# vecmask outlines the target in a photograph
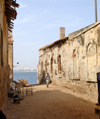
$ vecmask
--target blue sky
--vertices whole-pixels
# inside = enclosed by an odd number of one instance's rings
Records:
[[[17,10],[18,14],[17,18],[14,22],[13,38],[14,40],[14,65],[16,66],[15,69],[23,68],[27,68],[36,69],[37,67],[39,54],[38,50],[42,47],[55,41],[59,39],[59,27],[65,27],[65,31],[66,37],[67,37],[69,33],[73,32],[89,25],[95,22],[95,15],[94,4],[94,0],[17,0],[17,4],[18,2],[20,5],[20,6]],[[100,6],[100,0],[97,0],[98,5],[98,22],[100,19],[100,9],[99,4]],[[19,64],[16,63],[19,62]]]

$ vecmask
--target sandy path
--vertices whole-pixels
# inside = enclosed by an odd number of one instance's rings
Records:
[[[13,104],[11,99],[8,100],[6,107],[4,111],[7,117],[7,119],[94,119],[94,102],[95,104],[96,100],[91,99],[85,95],[82,95],[76,92],[72,92],[72,91],[66,88],[61,87],[53,85],[50,85],[49,89],[48,87],[47,89],[45,85],[39,85],[41,86],[36,86],[34,87],[34,91],[33,96],[26,96],[24,100],[22,100],[20,104]],[[81,97],[83,98],[80,98]]]

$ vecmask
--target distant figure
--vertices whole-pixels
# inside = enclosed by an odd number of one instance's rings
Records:
[[[45,77],[46,78],[46,82],[47,88],[49,86],[50,76],[48,72],[47,73]]]
[[[0,119],[8,119],[6,117],[0,109]]]
[[[16,63],[19,64],[19,62]]]

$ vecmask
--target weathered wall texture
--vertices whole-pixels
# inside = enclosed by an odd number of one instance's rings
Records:
[[[50,45],[44,47],[39,50],[39,63],[37,67],[37,71],[38,75],[37,83],[41,83],[45,82],[44,74],[49,71],[51,79],[53,81],[53,85],[54,84],[67,87],[72,89],[75,90],[79,91],[83,93],[87,93],[87,94],[92,96],[95,97],[97,96],[97,80],[96,73],[99,72],[100,72],[100,22],[98,22],[96,23],[91,25],[69,35],[69,36],[64,39],[58,40],[60,42],[55,42]]]
[[[11,76],[10,78],[11,73],[13,73],[12,69],[10,68],[13,68],[13,64],[12,53],[13,49],[12,45],[11,47],[9,46],[8,48],[8,30],[11,31],[11,28],[12,30],[14,24],[12,20],[16,19],[17,13],[18,12],[14,9],[19,6],[19,4],[12,0],[0,0],[0,110],[3,110],[5,106],[8,94],[8,92],[10,88],[10,83],[12,80]],[[10,43],[12,42],[9,42]]]
[[[12,32],[9,31],[8,36],[8,63],[10,67],[10,81],[13,81],[13,41],[14,41],[12,36]]]
[[[5,10],[4,4],[5,4],[4,0],[0,0],[0,110],[3,110],[5,106],[6,101],[9,87],[9,69],[8,60],[8,56],[7,51],[8,53],[8,26],[6,17],[4,12]]]

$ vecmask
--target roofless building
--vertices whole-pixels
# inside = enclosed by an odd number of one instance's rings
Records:
[[[93,24],[77,31],[70,34],[66,37],[64,37],[65,35],[65,30],[64,28],[60,28],[60,39],[50,44],[39,49],[39,60],[37,68],[37,78],[38,76],[37,82],[38,84],[45,83],[45,73],[48,72],[49,72],[53,84],[54,84],[67,87],[74,90],[79,91],[83,93],[86,93],[95,97],[97,97],[97,77],[96,73],[99,72],[100,72],[100,21]]]

